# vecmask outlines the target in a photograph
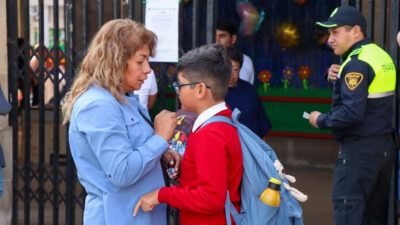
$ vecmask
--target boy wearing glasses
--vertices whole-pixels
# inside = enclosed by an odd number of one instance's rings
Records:
[[[243,169],[241,146],[236,129],[231,125],[221,122],[216,122],[208,124],[203,127],[202,124],[215,115],[231,118],[231,112],[224,101],[226,95],[231,74],[231,63],[223,46],[218,44],[212,44],[195,49],[185,54],[178,63],[178,83],[173,84],[181,102],[183,110],[195,112],[198,116],[193,126],[181,165],[181,171],[180,184],[172,187],[165,187],[151,192],[142,196],[134,208],[134,216],[142,206],[143,211],[150,211],[160,203],[167,203],[171,206],[180,210],[180,220],[182,225],[189,224],[226,224],[224,208],[228,189],[230,196],[230,200],[239,212],[240,206],[240,186]]]

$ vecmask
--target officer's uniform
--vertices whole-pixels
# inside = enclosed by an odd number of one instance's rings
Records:
[[[392,126],[393,110],[393,102],[396,79],[395,67],[391,58],[386,52],[366,38],[356,43],[342,55],[343,62],[341,66],[337,80],[331,82],[333,103],[330,112],[320,115],[317,120],[318,127],[322,129],[331,129],[335,139],[341,143],[341,147],[334,172],[333,191],[334,217],[336,225],[387,224],[391,173],[393,168],[395,147],[394,140],[392,136],[394,130]],[[338,15],[342,7],[338,7]]]

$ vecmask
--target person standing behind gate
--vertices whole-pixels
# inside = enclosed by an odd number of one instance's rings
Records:
[[[139,96],[139,100],[142,105],[150,111],[154,105],[156,101],[157,97],[158,89],[156,78],[153,70],[151,70],[143,84],[139,90],[133,92]]]
[[[130,216],[133,210],[134,205],[141,195],[151,191],[165,186],[160,163],[160,159],[163,155],[167,161],[174,163],[173,152],[168,150],[168,142],[171,138],[177,121],[176,114],[165,110],[160,112],[154,119],[154,128],[147,111],[132,92],[139,89],[150,72],[148,58],[154,54],[157,39],[154,33],[148,30],[140,23],[125,19],[117,19],[104,24],[91,42],[76,79],[67,95],[63,106],[64,124],[70,121],[69,132],[69,140],[72,156],[76,165],[79,179],[87,193],[84,212],[83,224],[132,225],[150,224],[159,225],[166,225],[166,204],[158,206],[150,213],[141,213],[136,217]],[[178,167],[180,162],[175,162]]]
[[[239,50],[232,48],[227,48],[227,54],[230,58],[232,65],[232,73],[231,78],[229,84],[228,92],[225,100],[227,104],[231,110],[238,108],[241,112],[241,114],[238,121],[245,125],[256,134],[266,142],[266,134],[270,131],[271,127],[270,122],[260,98],[254,86],[247,82],[239,78],[239,71],[242,65],[243,59],[242,54]]]
[[[237,25],[234,23],[230,21],[226,20],[219,20],[218,22],[217,20],[216,31],[216,43],[221,44],[227,48],[230,47],[234,47],[238,37],[237,32],[238,32]],[[240,70],[240,74],[239,75],[240,79],[244,80],[250,83],[250,84],[254,84],[254,69],[252,61],[249,56],[243,54],[243,61],[242,66]]]
[[[339,69],[330,67],[329,72],[329,78],[332,88],[332,96],[333,102],[330,112],[323,114],[317,111],[311,113],[309,121],[314,127],[325,129],[331,129],[335,139],[341,143],[341,147],[334,172],[332,196],[334,209],[334,219],[336,225],[359,225],[364,224],[379,225],[388,224],[388,207],[390,187],[390,181],[394,162],[395,144],[392,124],[393,112],[393,102],[396,79],[396,74],[393,62],[388,54],[366,37],[366,21],[364,17],[356,8],[348,6],[342,6],[335,9],[326,22],[318,22],[317,25],[328,28],[330,35],[328,41],[332,46],[334,53],[342,57],[343,62]]]

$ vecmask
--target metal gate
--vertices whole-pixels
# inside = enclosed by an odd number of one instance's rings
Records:
[[[107,21],[114,18],[130,18],[142,21],[144,1],[122,0],[105,1],[101,0],[7,0],[7,11],[9,95],[13,105],[13,110],[10,114],[10,124],[13,128],[13,209],[12,224],[81,224],[85,193],[77,180],[76,171],[68,148],[67,128],[60,125],[61,117],[60,107],[63,96],[72,83],[74,72],[82,57],[90,39],[99,27]],[[398,69],[398,49],[396,38],[399,26],[399,0],[342,0],[342,5],[353,5],[364,12],[368,19],[368,33],[376,42],[390,53]],[[180,13],[180,31],[184,23],[192,26],[186,36],[190,38],[184,42],[181,37],[178,44],[186,50],[202,44],[211,43],[214,39],[214,27],[217,11],[217,0],[192,0],[191,9]],[[162,64],[159,78],[160,108],[165,108],[167,81],[166,69],[168,65]],[[206,14],[205,20],[201,20],[200,14]]]
[[[60,6],[58,1],[53,1],[51,9],[48,1],[36,1],[36,4],[32,4],[28,1],[17,1],[9,0],[7,4],[7,15],[9,78],[10,99],[12,99],[13,110],[10,114],[10,121],[13,131],[13,206],[12,224],[73,224],[81,217],[85,193],[76,178],[76,173],[71,156],[68,150],[65,133],[66,128],[60,125],[61,116],[60,107],[62,96],[71,83],[76,62],[76,50],[73,34],[74,3],[68,0]],[[60,8],[65,8],[65,48],[61,49],[60,40]],[[50,19],[53,23],[53,42],[51,47],[45,47],[45,25]],[[34,21],[37,25],[34,32],[35,43],[32,43],[31,30]],[[54,18],[49,18],[45,21],[45,9],[52,12]],[[48,93],[52,93],[51,100],[47,99]],[[24,38],[18,38],[22,34]]]
[[[143,10],[145,1],[121,0],[106,1],[97,0],[7,0],[7,11],[9,95],[13,108],[10,114],[10,123],[12,127],[13,165],[13,189],[12,224],[82,224],[82,214],[84,206],[85,191],[78,182],[75,167],[69,151],[67,132],[67,127],[61,126],[62,117],[60,108],[63,96],[70,86],[73,80],[74,72],[83,56],[90,39],[102,24],[114,18],[129,18],[142,21]],[[212,41],[213,37],[214,11],[215,1],[198,1],[194,0],[192,14],[193,33],[189,42],[190,47],[195,47],[203,40]],[[161,64],[159,75],[159,108],[166,108],[167,64]],[[204,37],[197,35],[199,27],[196,23],[199,19],[198,12],[200,5],[205,6],[207,13],[207,27],[211,27]]]

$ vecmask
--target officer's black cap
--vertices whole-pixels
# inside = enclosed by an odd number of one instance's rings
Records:
[[[317,22],[316,24],[319,26],[326,28],[331,28],[346,25],[352,26],[359,25],[362,30],[366,30],[367,23],[365,18],[360,11],[355,8],[351,6],[341,6],[337,8],[331,13],[331,14],[328,20],[324,22]]]

